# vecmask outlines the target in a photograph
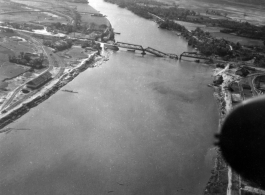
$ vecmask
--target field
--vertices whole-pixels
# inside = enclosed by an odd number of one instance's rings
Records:
[[[191,9],[198,12],[203,13],[205,13],[207,9],[211,10],[215,10],[222,13],[226,13],[228,18],[244,22],[246,21],[257,25],[265,25],[265,7],[263,6],[256,5],[250,4],[246,4],[231,2],[227,0],[214,1],[210,0],[199,1],[193,0],[180,0],[174,2],[184,8]],[[165,0],[169,2],[171,1],[169,0]]]
[[[26,52],[33,53],[38,51],[33,47],[33,45],[28,42],[25,42],[15,41],[10,38],[4,38],[2,42],[0,42],[0,46],[2,47],[2,51],[4,47],[6,51],[5,52],[8,50],[10,53],[12,50],[13,54],[19,55],[18,54],[21,52]]]
[[[0,80],[3,81],[3,80],[8,78],[12,78],[25,72],[29,69],[29,67],[25,67],[11,63],[7,62],[5,63],[3,63],[0,68]]]
[[[235,35],[229,34],[218,32],[213,32],[211,33],[214,37],[219,38],[223,38],[229,41],[236,43],[238,42],[243,45],[250,45],[263,46],[263,42],[262,40],[258,40],[242,37],[237,36]]]
[[[67,50],[62,52],[58,52],[57,55],[58,55],[64,59],[64,60],[68,65],[73,64],[74,64],[79,60],[87,58],[89,53],[91,52],[87,51],[79,46],[74,46],[69,50]]]
[[[1,14],[3,12],[18,11],[17,10],[22,8],[19,7],[15,4],[11,2],[3,1],[5,0],[0,0],[0,10]]]
[[[94,23],[99,26],[103,24],[107,25],[108,27],[109,25],[109,21],[104,17],[95,17],[88,15],[82,15],[82,22],[88,24]]]
[[[0,21],[4,22],[7,21],[14,21],[18,23],[31,23],[44,24],[57,22],[66,23],[67,19],[57,15],[46,12],[41,11],[37,8],[45,9],[53,11],[57,11],[57,8],[60,12],[68,14],[69,10],[66,5],[66,9],[64,5],[64,3],[56,3],[41,1],[28,1],[14,0],[14,2],[23,4],[26,6],[19,6],[13,3],[7,3],[3,2],[0,0]]]
[[[5,22],[10,22],[14,21],[17,23],[33,23],[37,24],[48,23],[52,23],[57,22],[66,23],[67,21],[65,18],[51,14],[47,12],[32,12],[28,11],[30,12],[20,12],[4,14],[0,14],[0,21]]]
[[[9,62],[9,56],[12,56],[17,55],[21,52],[34,52],[33,46],[31,43],[27,42],[27,40],[21,37],[19,37],[19,35],[15,33],[0,33],[0,89],[7,87],[7,83],[3,82],[4,79],[11,78],[15,77],[29,70],[29,67],[24,67],[20,65],[14,64]],[[17,40],[23,40],[23,42],[19,41]]]
[[[38,7],[45,9],[47,9],[52,8],[52,4],[50,2],[40,1],[35,1],[19,0],[12,0],[13,2],[25,4],[29,6]]]

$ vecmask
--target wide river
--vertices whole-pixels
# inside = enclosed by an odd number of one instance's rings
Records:
[[[213,165],[213,136],[218,127],[218,112],[212,89],[206,86],[212,81],[212,68],[206,65],[195,63],[191,61],[178,61],[169,59],[157,58],[151,55],[143,56],[125,51],[119,51],[110,56],[110,60],[98,68],[88,69],[63,88],[77,90],[78,94],[58,92],[15,122],[8,126],[14,128],[26,128],[31,129],[14,131],[0,136],[0,195],[100,195],[104,194],[127,195],[133,194],[144,195],[198,195],[203,193]],[[122,34],[116,36],[116,40],[148,46],[167,52],[179,54],[189,49],[186,41],[171,32],[158,29],[156,23],[141,18],[124,9],[120,9],[115,5],[106,3],[101,0],[89,0],[90,4],[102,13],[107,15],[116,31]]]

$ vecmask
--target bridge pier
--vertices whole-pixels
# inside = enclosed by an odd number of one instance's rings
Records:
[[[141,54],[143,55],[147,55],[146,54],[145,50],[142,50]]]
[[[181,61],[182,55],[181,53],[179,60]]]

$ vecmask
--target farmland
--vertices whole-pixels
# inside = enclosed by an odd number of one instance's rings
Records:
[[[18,41],[19,39],[18,38],[20,37],[14,36],[18,34],[6,33],[0,32],[0,80],[3,81],[3,80],[15,77],[29,70],[29,68],[27,67],[23,67],[23,66],[12,63],[9,62],[9,56],[12,56],[17,55],[21,52],[35,52],[32,43],[29,42],[22,38],[20,40],[24,40],[22,41]],[[0,86],[1,88],[6,87],[6,82],[3,86],[3,82],[1,82]]]

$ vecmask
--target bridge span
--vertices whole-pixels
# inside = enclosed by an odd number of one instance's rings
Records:
[[[211,59],[203,55],[198,53],[199,52],[183,52],[180,56],[179,60],[180,59],[181,61],[182,57],[188,57],[190,58],[203,59],[207,60]]]
[[[133,50],[137,50],[142,51],[142,54],[145,55],[146,53],[147,52],[152,54],[158,57],[168,57],[176,59],[178,59],[178,56],[175,54],[171,54],[165,53],[163,52],[150,47],[144,48],[140,45],[133,44],[129,43],[120,42],[116,42],[114,45],[121,48],[124,48]]]
[[[116,42],[115,45],[121,48],[125,48],[130,49],[142,51],[144,52],[144,48],[140,45],[133,44],[121,42]]]

